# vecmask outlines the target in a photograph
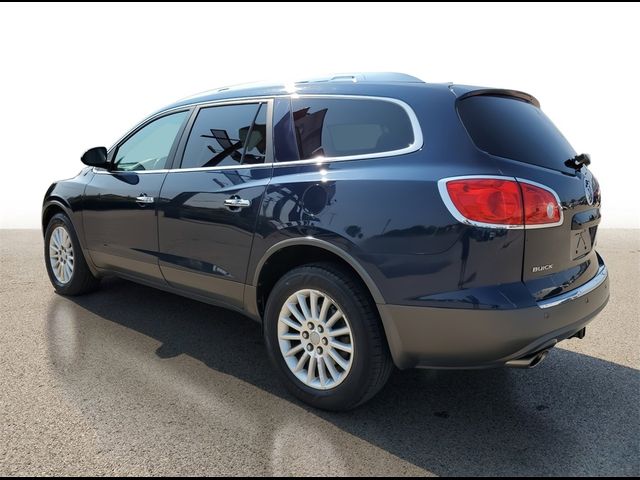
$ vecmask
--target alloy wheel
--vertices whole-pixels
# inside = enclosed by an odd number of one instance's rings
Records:
[[[67,230],[62,226],[58,226],[53,231],[50,237],[49,244],[49,252],[50,262],[54,276],[59,283],[64,284],[69,283],[73,274],[74,266],[74,252],[71,238]]]
[[[278,338],[281,352],[286,363],[293,374],[306,386],[319,390],[328,390],[336,387],[345,380],[352,367],[354,355],[354,344],[351,326],[339,305],[325,293],[312,289],[302,289],[293,294],[283,303],[278,320]]]

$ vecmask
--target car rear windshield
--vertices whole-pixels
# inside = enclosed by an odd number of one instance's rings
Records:
[[[566,170],[564,162],[577,154],[565,138],[546,115],[536,106],[523,100],[511,97],[479,95],[466,98],[458,102],[458,111],[463,123],[476,146],[487,153],[557,170]]]

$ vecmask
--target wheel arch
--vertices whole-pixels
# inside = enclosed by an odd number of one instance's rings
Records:
[[[56,197],[46,200],[43,206],[41,219],[42,223],[42,232],[44,236],[49,222],[54,215],[58,213],[64,213],[72,222],[72,218],[70,206],[61,199]]]
[[[91,273],[96,277],[100,275],[98,268],[94,264],[88,251],[87,251],[81,219],[74,215],[73,210],[66,200],[60,197],[50,197],[43,203],[41,222],[42,220],[42,233],[44,238],[46,235],[46,229],[51,219],[58,213],[64,214],[69,220],[74,228],[76,237],[83,252],[85,260]]]
[[[369,274],[359,262],[351,255],[341,248],[327,241],[310,237],[283,240],[272,246],[267,250],[258,263],[254,273],[250,287],[254,291],[244,300],[249,302],[248,308],[256,317],[261,318],[268,295],[280,276],[287,271],[298,266],[316,261],[335,261],[345,266],[355,274],[367,289],[376,304],[385,304],[384,299],[379,289]]]

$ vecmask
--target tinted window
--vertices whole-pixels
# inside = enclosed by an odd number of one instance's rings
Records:
[[[121,171],[130,171],[153,170],[165,168],[167,158],[178,133],[189,113],[185,111],[165,116],[148,124],[141,129],[119,146],[114,161],[114,169]]]
[[[299,159],[307,159],[320,156],[329,157],[337,157],[385,152],[403,149],[411,145],[414,141],[412,125],[405,110],[400,105],[387,101],[363,99],[339,99],[335,98],[317,99],[298,98],[292,100],[293,116]]]
[[[264,162],[266,150],[266,104],[239,104],[204,108],[200,110],[195,121],[186,146],[181,168],[191,168],[239,165],[243,163],[252,164]]]
[[[262,163],[265,161],[267,132],[266,125],[267,121],[267,105],[262,103],[248,136],[245,140],[245,150],[242,162],[244,164],[253,164]]]
[[[564,162],[577,154],[561,133],[541,110],[528,102],[506,97],[484,96],[474,96],[460,101],[458,108],[461,118],[472,139],[478,148],[492,154],[554,169],[565,169]]]
[[[282,162],[299,160],[299,154],[294,131],[293,116],[291,112],[291,101],[289,97],[283,98],[276,98],[274,102],[273,120],[274,124],[273,129],[273,140],[275,161]]]

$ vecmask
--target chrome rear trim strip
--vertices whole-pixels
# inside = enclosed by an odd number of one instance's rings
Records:
[[[543,309],[554,307],[574,300],[583,296],[589,293],[598,287],[607,279],[608,271],[605,265],[601,265],[596,275],[590,281],[575,289],[550,299],[537,302],[538,306]]]

